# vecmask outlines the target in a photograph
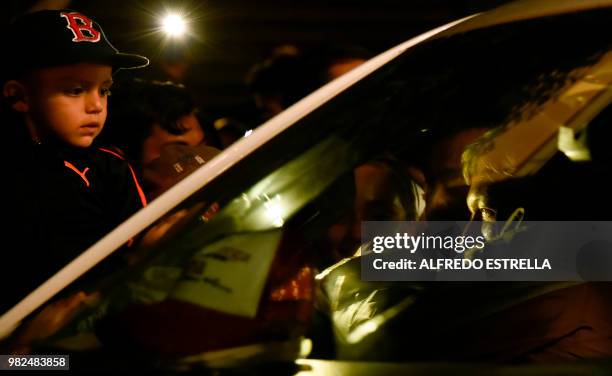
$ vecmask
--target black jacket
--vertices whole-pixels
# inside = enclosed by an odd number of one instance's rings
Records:
[[[97,148],[77,149],[48,144],[35,145],[30,143],[21,148],[13,158],[6,156],[10,177],[8,181],[10,194],[4,197],[7,201],[5,214],[9,223],[7,237],[1,250],[2,260],[0,267],[1,290],[0,310],[9,308],[33,289],[146,204],[146,200],[131,166],[117,153],[109,149]]]

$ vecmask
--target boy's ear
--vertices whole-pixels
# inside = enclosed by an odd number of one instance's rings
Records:
[[[20,112],[26,112],[30,109],[27,101],[26,90],[25,86],[21,82],[14,80],[9,80],[4,84],[3,89],[3,96],[8,100],[10,105],[15,111]]]

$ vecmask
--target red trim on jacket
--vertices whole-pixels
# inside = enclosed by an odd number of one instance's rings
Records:
[[[138,192],[141,202],[144,208],[147,204],[147,200],[143,190],[142,189],[135,172],[130,163],[126,161],[131,173]],[[108,149],[102,148],[97,148],[102,151],[110,154],[113,155],[118,158],[125,161],[126,159],[118,153]]]

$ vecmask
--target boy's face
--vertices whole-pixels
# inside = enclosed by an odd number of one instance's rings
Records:
[[[80,63],[71,65],[41,69],[34,71],[26,82],[26,95],[27,111],[25,112],[38,136],[43,139],[50,136],[75,147],[88,147],[99,134],[103,128],[107,115],[107,100],[112,82],[112,67],[104,65]]]

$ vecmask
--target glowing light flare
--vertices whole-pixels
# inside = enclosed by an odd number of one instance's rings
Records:
[[[184,18],[177,14],[168,14],[163,18],[161,23],[162,25],[162,29],[165,33],[171,37],[179,37],[183,35],[187,30],[187,24]]]
[[[265,211],[266,215],[275,227],[282,227],[284,223],[285,208],[283,207],[280,195],[276,195],[273,199],[269,199],[268,197],[264,195],[268,200],[264,204]]]

